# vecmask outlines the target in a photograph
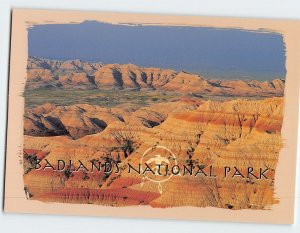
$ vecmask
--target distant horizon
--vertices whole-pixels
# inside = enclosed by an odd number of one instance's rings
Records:
[[[285,47],[281,34],[257,31],[249,31],[237,29],[224,29],[201,27],[158,26],[124,25],[103,23],[94,21],[85,21],[78,24],[50,24],[34,26],[28,30],[28,52],[29,56],[43,59],[63,61],[74,60],[80,60],[84,62],[90,62],[108,64],[132,64],[142,67],[153,67],[178,71],[184,71],[202,76],[210,79],[247,80],[255,80],[262,81],[278,79],[285,79],[286,72],[285,63]]]
[[[87,63],[94,63],[106,65],[114,64],[119,65],[135,65],[139,67],[140,68],[158,68],[164,70],[172,70],[176,72],[184,72],[189,74],[198,75],[208,80],[233,80],[231,81],[238,80],[247,80],[251,81],[252,80],[256,80],[260,82],[268,81],[272,81],[278,79],[285,80],[285,78],[281,77],[276,77],[272,79],[258,80],[254,78],[248,77],[250,78],[246,78],[244,74],[244,79],[234,78],[230,78],[214,77],[206,74],[204,75],[203,73],[201,74],[191,72],[184,70],[178,70],[167,68],[156,67],[150,66],[139,66],[135,64],[131,63],[104,63],[100,61],[84,61],[81,59],[68,59],[64,60],[60,59],[51,59],[33,56],[29,56],[28,59],[32,58],[46,60],[60,62],[76,61],[79,60],[80,62]],[[226,74],[229,75],[231,74]]]

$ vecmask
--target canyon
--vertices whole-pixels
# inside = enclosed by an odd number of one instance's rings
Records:
[[[157,68],[145,68],[130,64],[123,65],[82,62],[78,60],[70,61],[54,61],[30,57],[28,61],[28,75],[25,87],[24,134],[24,189],[30,199],[48,202],[59,202],[106,205],[111,206],[148,205],[154,208],[167,208],[180,206],[211,207],[231,209],[269,209],[280,200],[275,199],[274,179],[279,154],[283,145],[281,136],[284,102],[284,80],[279,78],[272,81],[207,79],[198,75]],[[168,148],[176,157],[176,163],[199,167],[208,174],[211,165],[217,177],[201,176],[172,176],[167,182],[160,178],[156,183],[137,173],[128,173],[128,163],[137,167],[146,151],[150,148],[159,149],[159,147]],[[107,161],[113,164],[119,164],[120,169],[118,173],[107,173],[96,171],[88,172],[83,169],[75,172],[71,165],[63,171],[48,169],[36,169],[37,162],[45,165],[46,160],[54,164],[59,160],[74,161],[74,166],[79,167],[78,161],[92,162]],[[247,174],[249,167],[255,168],[252,174],[260,176],[259,168],[268,169],[267,178],[232,176],[224,178],[224,167],[239,168],[240,173]],[[162,149],[156,153],[165,154]],[[170,163],[175,162],[168,156]]]

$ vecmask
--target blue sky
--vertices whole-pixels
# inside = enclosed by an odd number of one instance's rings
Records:
[[[273,33],[265,33],[233,29],[222,29],[195,27],[124,25],[115,25],[91,21],[86,21],[79,24],[58,24],[38,25],[29,29],[28,40],[29,55],[44,58],[61,60],[78,59],[85,61],[97,61],[105,63],[131,63],[141,66],[167,68],[177,70],[182,70],[203,75],[209,78],[234,79],[247,79],[268,80],[285,77],[285,50],[282,35]]]

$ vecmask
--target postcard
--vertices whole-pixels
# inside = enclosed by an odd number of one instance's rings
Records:
[[[11,44],[9,86],[5,194],[5,211],[10,212],[147,218],[275,223],[280,224],[292,224],[294,220],[294,210],[300,67],[297,63],[300,58],[300,21],[292,20],[212,17],[96,12],[15,9],[12,13]]]

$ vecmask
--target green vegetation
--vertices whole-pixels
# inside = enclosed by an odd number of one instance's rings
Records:
[[[53,88],[45,88],[41,89],[29,90],[24,91],[25,103],[26,108],[35,107],[47,103],[51,103],[57,105],[62,105],[85,104],[97,105],[105,107],[115,107],[119,105],[128,104],[138,107],[148,106],[152,103],[167,102],[179,96],[174,92],[172,93],[160,91],[146,90],[139,91],[133,90],[90,90],[72,90]]]

